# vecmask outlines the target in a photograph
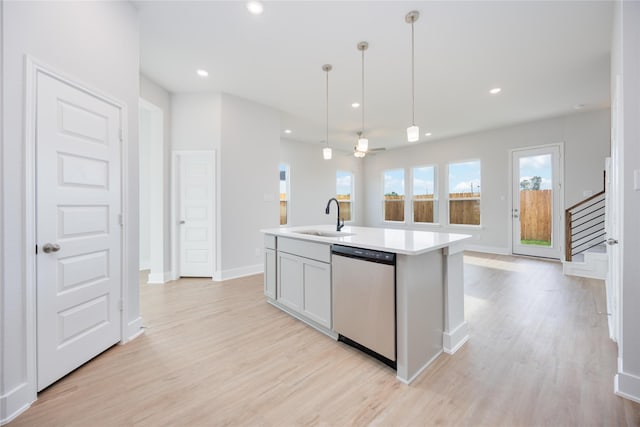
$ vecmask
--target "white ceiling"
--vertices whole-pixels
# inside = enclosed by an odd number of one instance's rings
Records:
[[[316,144],[325,139],[325,76],[321,65],[330,63],[329,141],[332,146],[350,151],[360,127],[361,110],[351,108],[351,103],[361,99],[361,55],[356,46],[359,41],[370,42],[365,55],[365,132],[372,148],[406,146],[406,128],[411,122],[411,26],[404,21],[407,11],[418,10],[422,16],[415,24],[416,68],[416,121],[421,131],[421,142],[522,122],[574,112],[574,105],[583,104],[585,110],[609,106],[609,63],[613,3],[596,1],[473,1],[469,2],[375,1],[266,1],[262,16],[248,14],[244,1],[134,1],[140,12],[142,72],[173,93],[219,91],[242,97],[279,109],[282,113],[281,128],[294,130],[287,138]],[[197,76],[195,70],[204,67],[210,74],[206,80]],[[488,91],[495,86],[504,89],[494,97]]]

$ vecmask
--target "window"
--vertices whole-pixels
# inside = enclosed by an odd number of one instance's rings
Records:
[[[449,224],[474,225],[480,225],[481,169],[481,165],[479,160],[449,164]]]
[[[404,222],[404,201],[405,197],[404,186],[404,170],[402,169],[385,170],[383,175],[384,185],[384,221],[395,221]]]
[[[438,220],[438,203],[436,189],[436,166],[425,166],[423,167],[413,167],[412,172],[413,183],[412,190],[412,197],[413,219],[413,223],[436,223]]]
[[[290,198],[289,189],[289,178],[290,174],[289,170],[289,166],[285,164],[279,164],[280,188],[280,225],[285,225],[288,223],[289,203]]]
[[[341,216],[344,221],[352,221],[353,180],[353,175],[351,172],[343,171],[336,171],[336,197],[339,202]]]

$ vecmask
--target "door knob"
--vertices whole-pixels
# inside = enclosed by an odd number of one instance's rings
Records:
[[[613,245],[618,244],[618,240],[612,238],[608,238],[610,239],[607,239],[606,243],[609,245]]]
[[[182,220],[180,221],[179,222],[180,226],[181,225],[185,224],[185,222],[186,221]]]
[[[60,250],[60,246],[58,244],[46,243],[43,247],[43,251],[46,253],[57,252]]]

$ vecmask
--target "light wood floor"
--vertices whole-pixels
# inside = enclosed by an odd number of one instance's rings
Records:
[[[273,426],[296,425],[377,425],[381,426],[424,425],[522,426],[529,425],[604,425],[611,426],[640,425],[640,406],[612,394],[616,362],[616,346],[608,339],[603,289],[602,281],[564,277],[559,263],[519,258],[466,253],[465,260],[465,309],[472,339],[453,356],[444,354],[409,387],[398,382],[391,369],[347,346],[330,339],[265,303],[261,275],[219,283],[198,279],[185,279],[163,285],[141,285],[142,313],[147,329],[145,334],[127,345],[114,347],[42,392],[34,406],[9,425],[14,426],[73,426],[256,425]]]

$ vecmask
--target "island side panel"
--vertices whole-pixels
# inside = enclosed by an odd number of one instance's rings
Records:
[[[444,308],[443,282],[444,278],[442,249],[418,255],[397,255],[396,279],[397,357],[397,377],[401,382],[409,383],[441,353],[443,348]]]
[[[464,317],[464,274],[463,245],[458,243],[443,249],[444,257],[444,270],[445,275],[444,280],[445,288],[445,319],[443,339],[443,343],[444,351],[449,354],[455,353],[469,338],[468,329],[468,325]]]

